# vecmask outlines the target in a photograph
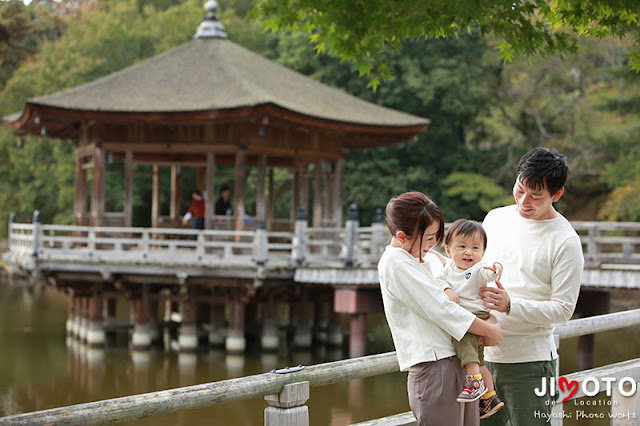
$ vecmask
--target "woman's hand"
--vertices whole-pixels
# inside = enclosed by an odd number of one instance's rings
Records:
[[[510,298],[507,292],[499,281],[500,280],[496,280],[497,288],[484,286],[480,288],[480,296],[483,301],[486,308],[500,312],[509,313],[510,302]]]
[[[492,324],[487,322],[488,330],[487,334],[483,336],[484,338],[484,346],[496,346],[500,344],[503,338],[503,334],[499,323]]]
[[[459,304],[459,297],[456,292],[452,289],[450,288],[446,288],[444,291],[452,302]]]

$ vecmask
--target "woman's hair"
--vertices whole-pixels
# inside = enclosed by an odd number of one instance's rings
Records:
[[[425,231],[436,219],[439,223],[439,228],[436,234],[437,246],[442,243],[444,236],[444,216],[439,207],[427,196],[420,192],[407,192],[391,199],[387,204],[385,211],[387,227],[393,237],[398,231],[403,231],[410,239],[418,235],[420,246],[422,245],[422,239]],[[422,253],[420,253],[420,260],[422,260]],[[418,240],[416,239],[413,244]]]
[[[450,245],[451,240],[454,236],[461,235],[465,237],[471,237],[475,235],[479,235],[484,245],[485,250],[487,246],[487,235],[484,229],[480,223],[474,220],[464,219],[458,219],[449,226],[445,238],[445,245]]]

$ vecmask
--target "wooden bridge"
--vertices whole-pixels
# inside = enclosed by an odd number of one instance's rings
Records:
[[[278,370],[245,377],[87,403],[16,415],[0,418],[0,424],[59,424],[80,425],[118,423],[244,400],[264,397],[267,406],[264,416],[264,425],[309,426],[309,411],[306,404],[310,397],[309,388],[357,379],[398,372],[399,368],[395,352],[391,352],[329,363]],[[563,425],[563,418],[575,418],[570,408],[571,401],[585,396],[585,388],[591,393],[597,387],[599,391],[590,396],[601,395],[609,389],[611,411],[606,417],[612,425],[636,425],[640,423],[638,409],[640,405],[640,357],[618,363],[562,376],[570,382],[578,381],[578,390],[572,395],[562,389],[560,397],[567,400],[564,405],[560,399],[554,406],[549,424],[555,426]],[[555,333],[556,340],[640,325],[640,309],[569,321],[557,327]],[[412,414],[408,412],[359,423],[360,426],[417,424]]]
[[[305,211],[299,210],[292,232],[269,232],[259,227],[254,231],[166,229],[157,228],[68,226],[40,224],[36,213],[32,223],[16,223],[11,219],[9,226],[9,248],[3,259],[13,267],[22,269],[69,293],[69,318],[66,331],[91,345],[104,345],[105,334],[116,325],[132,328],[131,343],[136,348],[146,349],[159,335],[159,311],[164,310],[164,321],[179,320],[179,342],[181,350],[194,350],[206,330],[210,345],[224,345],[228,351],[241,352],[245,349],[245,326],[258,323],[262,349],[273,350],[278,346],[278,324],[284,320],[293,326],[293,345],[308,348],[314,339],[336,345],[341,345],[340,314],[350,314],[350,355],[354,357],[366,354],[366,314],[382,309],[376,264],[388,240],[388,232],[379,214],[369,227],[360,227],[356,206],[351,206],[345,228],[308,227]],[[640,223],[571,222],[581,237],[586,262],[578,311],[584,316],[608,312],[608,292],[614,289],[640,289]],[[133,319],[115,317],[118,301],[129,302]],[[585,343],[585,367],[590,364],[589,356],[591,341]]]

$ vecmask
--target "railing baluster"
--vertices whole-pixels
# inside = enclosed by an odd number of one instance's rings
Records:
[[[264,398],[270,406],[265,409],[264,416],[264,426],[278,426],[282,425],[293,426],[309,426],[309,412],[308,408],[305,404],[309,397],[309,382],[305,381],[284,385],[283,390],[278,394],[265,396]]]

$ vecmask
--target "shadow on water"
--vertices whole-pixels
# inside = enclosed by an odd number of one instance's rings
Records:
[[[66,339],[64,334],[67,308],[66,296],[48,287],[30,287],[23,281],[0,277],[0,390],[0,417],[8,415],[197,384],[262,373],[285,366],[315,364],[346,358],[344,349],[332,350],[321,345],[310,351],[290,351],[283,347],[276,353],[261,353],[253,348],[244,356],[230,355],[221,350],[203,349],[194,354],[180,353],[155,346],[151,351],[135,352],[125,347],[126,335],[120,336],[104,349],[92,349],[74,339]],[[407,411],[406,373],[397,373],[312,389],[308,404],[311,425],[343,425]],[[267,405],[262,399],[254,399],[127,423],[139,425],[254,425],[263,423],[263,412]],[[638,357],[640,353],[639,326],[596,335],[595,363],[599,366]],[[369,316],[368,350],[373,354],[394,350],[383,314]],[[561,374],[576,371],[577,338],[561,341]],[[612,310],[640,307],[640,293],[621,293],[612,297]],[[610,407],[604,405],[567,407],[573,411],[580,410],[586,413],[608,413]],[[609,425],[607,419],[564,420],[567,425]]]

